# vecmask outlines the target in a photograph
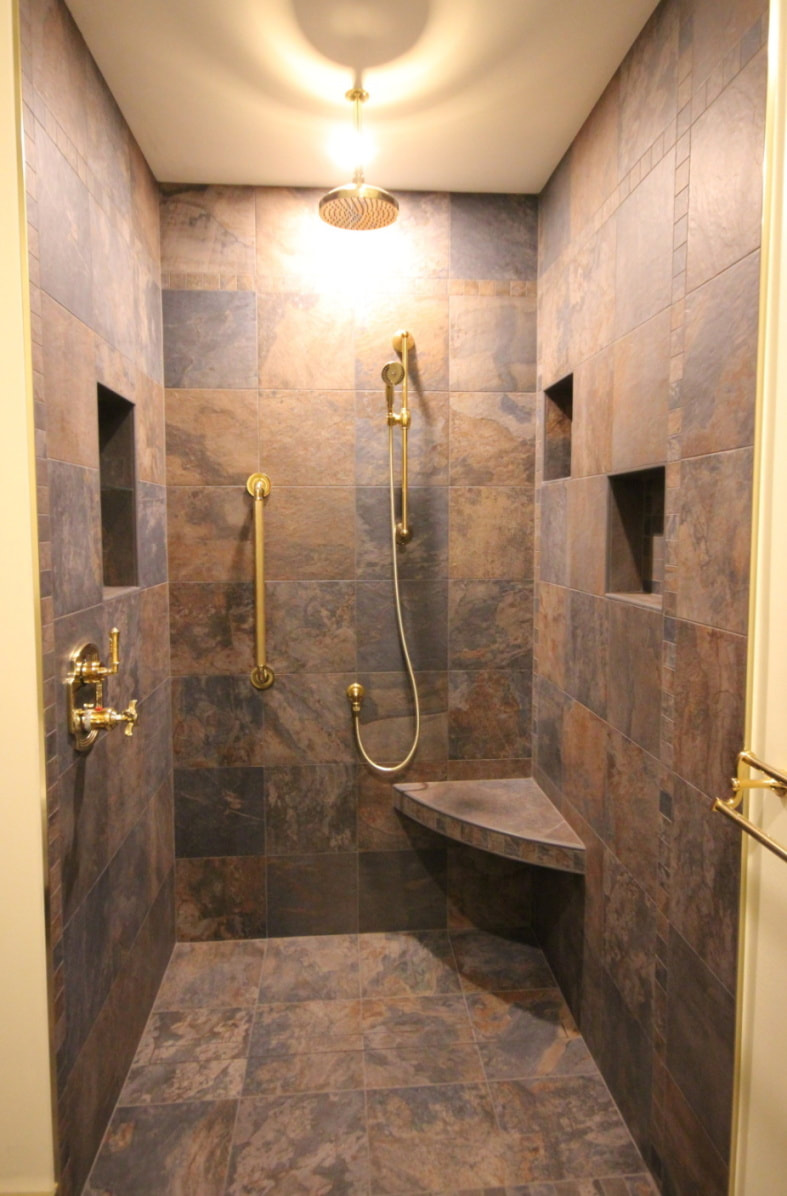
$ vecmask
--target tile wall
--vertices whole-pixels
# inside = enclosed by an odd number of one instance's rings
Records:
[[[49,916],[62,1196],[79,1192],[117,1096],[173,945],[173,838],[162,355],[157,186],[69,15],[59,0],[24,0],[20,5],[34,381],[37,436],[49,834]],[[135,407],[138,587],[105,590],[102,573],[97,396],[98,383],[128,399]],[[139,700],[139,724],[133,739],[107,732],[86,756],[75,753],[67,731],[64,682],[71,650],[86,639],[96,642],[105,658],[110,627],[120,628],[121,672],[106,683],[105,701],[122,709],[133,696]]]
[[[726,791],[743,735],[750,502],[756,354],[767,6],[759,0],[667,0],[656,10],[547,186],[540,203],[539,364],[544,388],[574,374],[571,476],[543,481],[539,448],[534,774],[587,842],[590,854],[585,893],[555,874],[538,887],[536,923],[584,1034],[665,1192],[726,1193],[732,1089],[739,851],[738,831],[710,817],[709,796]],[[666,467],[663,596],[660,610],[606,597],[608,476],[656,466]]]
[[[176,811],[178,932],[183,939],[203,939],[437,928],[469,922],[522,926],[530,923],[530,872],[436,837],[391,811],[390,786],[358,765],[345,689],[357,677],[368,689],[363,719],[366,747],[376,758],[390,763],[406,754],[412,732],[410,697],[396,635],[391,577],[386,421],[381,367],[394,357],[391,337],[404,326],[412,331],[411,511],[414,536],[399,556],[404,617],[424,710],[421,745],[408,779],[520,775],[530,772],[536,321],[537,209],[531,196],[402,195],[400,221],[390,229],[360,235],[330,228],[317,220],[318,192],[266,188],[165,186],[161,210]],[[273,482],[265,508],[268,655],[277,679],[261,694],[248,682],[253,655],[253,513],[245,479],[261,467]]]

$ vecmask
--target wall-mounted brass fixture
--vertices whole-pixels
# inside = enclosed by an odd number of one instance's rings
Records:
[[[394,349],[401,357],[401,368],[402,399],[400,413],[394,414],[392,407],[392,397],[388,403],[388,426],[399,424],[402,430],[402,470],[401,493],[401,519],[396,525],[396,538],[399,544],[407,543],[412,538],[412,529],[408,520],[408,432],[411,422],[411,417],[408,405],[409,388],[408,379],[408,354],[414,347],[414,339],[410,331],[402,330],[394,335],[392,344]],[[386,397],[389,393],[389,385],[383,372],[383,377],[386,382]]]
[[[736,823],[740,828],[781,859],[787,862],[787,847],[777,841],[739,812],[738,808],[741,804],[747,789],[760,789],[769,790],[783,798],[787,797],[787,774],[765,763],[749,750],[745,749],[738,753],[737,762],[736,777],[731,780],[732,794],[730,798],[715,798],[711,808],[712,812],[721,812],[730,820]],[[741,772],[745,767],[764,775],[761,777],[742,777]]]
[[[274,684],[275,673],[266,660],[265,570],[264,565],[264,501],[271,492],[271,480],[266,473],[253,473],[247,480],[246,488],[249,495],[254,499],[255,581],[255,665],[250,674],[251,683],[257,690],[265,690]]]
[[[94,643],[85,643],[73,651],[70,657],[70,670],[66,679],[68,710],[68,730],[74,737],[76,750],[83,752],[89,750],[101,729],[112,730],[121,723],[126,723],[125,735],[130,737],[138,720],[137,700],[133,699],[123,711],[119,712],[112,708],[104,706],[103,685],[107,677],[117,674],[119,667],[119,629],[113,628],[110,633],[109,648],[109,666],[101,665],[99,649]]]

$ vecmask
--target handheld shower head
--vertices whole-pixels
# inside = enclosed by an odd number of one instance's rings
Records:
[[[382,369],[381,378],[385,385],[385,393],[388,410],[392,411],[394,399],[394,387],[402,382],[404,378],[404,367],[400,361],[392,361],[385,364]]]

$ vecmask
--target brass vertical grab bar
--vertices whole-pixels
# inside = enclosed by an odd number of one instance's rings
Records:
[[[412,532],[408,518],[408,431],[411,420],[408,404],[408,353],[414,346],[414,339],[410,331],[402,330],[393,337],[393,348],[401,354],[404,373],[402,384],[402,403],[400,412],[396,415],[389,414],[389,423],[400,423],[402,434],[402,474],[401,497],[401,520],[396,525],[396,538],[398,543],[408,543],[412,536]]]
[[[271,486],[270,478],[264,473],[254,473],[247,479],[246,490],[254,500],[255,569],[254,573],[255,595],[255,665],[250,674],[251,683],[256,689],[263,690],[268,688],[274,683],[275,675],[273,670],[266,662],[266,631],[264,565],[264,500],[270,492]]]

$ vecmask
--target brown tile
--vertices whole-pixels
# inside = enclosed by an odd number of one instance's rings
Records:
[[[554,264],[566,248],[571,236],[572,172],[572,149],[569,149],[553,172],[539,198],[539,263],[541,276]]]
[[[691,184],[689,209],[687,286],[692,290],[759,247],[761,228],[761,188],[751,182],[761,178],[763,149],[766,56],[764,47],[694,123],[691,144]]]
[[[410,749],[414,733],[412,696],[408,677],[404,672],[363,674],[358,678],[366,689],[361,724],[361,732],[366,751],[376,760],[384,764],[402,760]],[[424,765],[438,764],[445,768],[448,740],[448,678],[445,672],[415,674],[421,712],[421,734],[413,765],[413,776]]]
[[[689,295],[686,302],[685,357],[681,390],[682,407],[681,450],[684,458],[739,447],[752,443],[756,378],[760,253],[753,253]]]
[[[100,296],[100,300],[94,299],[93,327],[110,345],[129,359],[133,359],[138,351],[135,303],[135,277],[134,262],[129,250],[126,230],[107,214],[92,195],[89,202],[90,234],[94,297]]]
[[[670,931],[668,968],[670,981],[668,990],[666,1063],[720,1156],[726,1159],[730,1143],[735,1034],[735,1000],[675,931]]]
[[[607,815],[610,845],[617,857],[654,901],[659,901],[661,881],[659,870],[660,856],[659,765],[656,759],[630,740],[614,731],[609,732],[607,754]]]
[[[235,1100],[241,1096],[247,1060],[242,1058],[178,1063],[163,1063],[132,1068],[119,1099],[119,1107],[201,1101]]]
[[[445,294],[433,295],[414,295],[409,287],[394,291],[362,292],[356,301],[355,326],[355,389],[380,390],[380,371],[382,363],[395,357],[391,340],[398,330],[408,329],[414,337],[414,349],[409,352],[409,373],[413,411],[418,412],[418,396],[425,391],[446,392],[449,388],[448,359],[448,300]],[[456,388],[456,380],[452,379],[452,388]]]
[[[36,93],[48,107],[57,112],[61,125],[73,143],[84,152],[87,135],[84,95],[84,71],[86,52],[83,40],[68,10],[51,0],[43,0],[31,11],[29,61],[26,65],[30,68]]]
[[[595,1072],[595,1066],[583,1043],[566,1004],[557,989],[475,993],[468,994],[468,1006],[488,1081],[529,1078],[548,1075],[583,1074]]]
[[[608,702],[610,697],[607,673],[608,654],[611,650],[611,614],[608,603],[605,599],[578,591],[571,591],[569,597],[569,623],[567,643],[566,687],[568,693],[602,717],[606,717]]]
[[[140,480],[161,485],[166,484],[166,458],[165,393],[162,385],[139,370],[137,374],[135,389],[135,405],[136,455],[137,473]]]
[[[359,777],[358,835],[360,850],[381,850],[410,849],[433,846],[435,842],[434,834],[401,814],[393,808],[391,783],[390,778],[377,776],[362,768]],[[445,764],[418,764],[413,778],[426,781],[445,779]]]
[[[678,534],[678,586],[677,613],[678,617],[744,634],[747,628],[750,564],[750,518],[753,463],[751,449],[738,450],[682,461]]]
[[[353,358],[352,313],[332,295],[301,292],[283,292],[271,294],[260,293],[258,299],[259,355],[259,384],[263,389],[330,390],[348,391],[353,385]],[[298,345],[297,354],[292,348]]]
[[[284,1056],[267,1056],[255,1057],[249,1060],[244,1087],[244,1096],[272,1096],[287,1095],[305,1092],[328,1092],[364,1088],[363,1055],[362,1051],[321,1051]]]
[[[447,932],[436,930],[402,933],[384,933],[366,934],[359,940],[360,952],[362,994],[364,998],[419,997],[459,994],[460,988],[452,947]]]
[[[525,487],[455,487],[450,491],[450,577],[457,578],[527,581],[532,572],[533,528],[532,493]]]
[[[266,606],[270,659],[279,673],[296,673],[314,671],[340,672],[354,669],[356,655],[356,628],[354,624],[355,584],[351,581],[275,581],[266,584]]]
[[[411,486],[444,485],[448,482],[449,457],[449,395],[445,392],[417,390],[411,378],[410,399],[411,422],[408,434],[408,462],[409,478]],[[355,479],[359,486],[389,486],[388,439],[386,421],[386,405],[382,385],[375,390],[356,392],[355,455]],[[395,431],[395,479],[399,474],[399,433]]]
[[[593,1171],[609,1174],[641,1171],[641,1160],[625,1125],[600,1077],[590,1076],[501,1082],[491,1086],[498,1122],[506,1135],[509,1153],[508,1162],[509,1174],[518,1180],[581,1178]],[[571,1133],[563,1132],[566,1125],[571,1125]]]
[[[564,763],[563,788],[565,794],[582,816],[600,836],[605,837],[607,828],[607,813],[605,800],[606,768],[607,725],[580,702],[572,702],[566,711],[563,721],[562,759]]]
[[[612,725],[653,754],[658,755],[661,729],[661,687],[662,617],[660,611],[653,611],[620,601],[611,601],[609,605],[609,676],[607,714]]]
[[[333,935],[292,939],[271,939],[267,943],[260,984],[259,1003],[290,1002],[317,999],[351,999],[360,997],[358,940],[355,935]]]
[[[165,382],[168,387],[183,388],[248,388],[256,386],[258,378],[256,345],[257,301],[254,294],[247,292],[215,291],[173,291],[163,292],[165,364]],[[261,309],[259,315],[261,320],[265,312]]]
[[[260,414],[259,432],[263,467],[277,486],[328,486],[346,483],[352,479],[355,465],[355,397],[353,391],[317,390],[305,392],[292,390],[265,390],[260,392],[259,410]],[[380,420],[381,431],[385,420]]]
[[[670,151],[620,206],[617,216],[617,254],[615,280],[615,330],[618,336],[625,334],[669,305],[671,299],[674,193],[674,152]]]
[[[262,937],[266,931],[265,859],[255,856],[179,859],[176,865],[176,896],[179,937],[189,941],[202,940]]]
[[[355,542],[354,511],[354,491],[348,486],[329,487],[275,487],[266,501],[265,528],[266,576],[272,580],[336,580],[353,578],[354,572]]]
[[[451,483],[455,485],[524,485],[533,482],[535,445],[535,396],[531,394],[455,393],[451,395],[450,435],[451,439]]]
[[[175,831],[178,856],[200,858],[215,854],[224,856],[241,855],[265,855],[265,814],[263,774],[262,768],[208,768],[175,769]]]
[[[52,522],[52,560],[55,616],[60,616],[93,606],[101,600],[102,590],[99,483],[98,470],[51,461],[48,468]]]
[[[670,860],[670,920],[678,932],[730,991],[734,991],[737,971],[738,901],[740,862],[740,836],[727,819],[710,817],[708,799],[686,783],[677,781],[672,799],[671,853]]]
[[[452,758],[502,759],[512,757],[521,758],[530,755],[531,742],[530,727],[532,697],[530,673],[511,670],[482,670],[467,672],[454,670],[449,675],[449,753]]]
[[[677,4],[668,4],[660,8],[649,20],[620,66],[620,132],[619,165],[621,177],[629,171],[675,117],[678,74],[678,57],[679,9]]]
[[[42,290],[84,324],[93,326],[93,282],[92,253],[89,226],[90,201],[87,188],[40,125],[36,127],[36,174],[40,181],[37,189],[40,283]],[[64,227],[70,231],[68,237],[62,236]]]
[[[444,1046],[433,1046],[425,1053],[421,1047],[405,1048],[367,1049],[364,1056],[364,1062],[367,1090],[413,1087],[421,1085],[471,1083],[483,1082],[484,1074],[478,1049],[473,1043]]]
[[[268,929],[271,936],[355,934],[358,929],[358,871],[357,854],[352,852],[315,854],[273,858],[269,862],[267,872],[268,896]]]
[[[184,1176],[188,1175],[189,1189],[200,1196],[220,1196],[227,1166],[237,1104],[234,1100],[185,1102],[171,1105],[117,1109],[111,1123],[102,1149],[94,1166],[86,1192],[96,1196],[109,1191],[126,1196],[141,1196],[163,1183],[172,1194],[185,1192]]]
[[[213,1009],[255,1006],[266,945],[261,942],[178,942],[154,1003],[157,1009]]]
[[[561,689],[565,689],[567,660],[566,656],[569,591],[562,586],[541,583],[538,587],[538,597],[537,632],[538,636],[537,653],[538,672],[548,680]]]
[[[174,581],[193,581],[212,582],[245,581],[253,577],[252,500],[241,486],[233,487],[176,487],[169,490],[167,509],[167,536],[170,578]]]
[[[679,1190],[703,1190],[710,1196],[726,1196],[729,1181],[727,1157],[718,1154],[702,1125],[673,1078],[667,1072],[665,1085],[666,1093],[663,1135],[661,1149],[665,1177]]]
[[[248,1051],[253,1018],[252,1009],[193,1009],[173,1011],[156,1011],[152,1013],[141,1039],[134,1061],[136,1067],[187,1062],[206,1062],[218,1060],[245,1059]]]
[[[254,190],[248,187],[226,186],[172,187],[162,188],[161,209],[161,267],[163,271],[185,274],[194,273],[252,274],[255,266],[255,223]]]
[[[532,899],[533,871],[518,861],[506,859],[464,844],[448,842],[448,924],[451,929],[479,929],[502,934],[515,932],[524,936],[532,922]]]
[[[413,538],[400,551],[397,559],[399,576],[403,579],[445,578],[448,572],[448,556],[449,490],[443,486],[410,487],[408,516]],[[385,580],[390,586],[391,570],[391,527],[389,490],[382,487],[357,487],[355,492],[357,544],[355,558],[355,570],[359,578]],[[397,499],[395,507],[398,519],[400,507]]]
[[[536,947],[512,937],[476,930],[451,931],[451,941],[456,958],[462,990],[469,992],[479,990],[499,992],[517,990],[555,988],[554,979],[542,952]]]
[[[569,562],[567,530],[568,480],[556,480],[540,487],[540,520],[539,529],[540,569],[540,580],[567,587]]]
[[[357,1050],[361,1048],[361,1005],[358,999],[324,999],[319,998],[293,1002],[265,1002],[258,1007],[249,1053],[252,1058],[264,1055],[295,1055],[327,1048],[334,1051]]]
[[[348,1091],[286,1096],[245,1097],[240,1103],[226,1188],[227,1196],[240,1196],[244,1193],[295,1185],[302,1191],[312,1191],[328,1182],[341,1185],[348,1191],[367,1190],[369,1167],[364,1122],[364,1101],[361,1092]]]
[[[193,674],[197,672],[222,675],[248,673],[254,662],[254,603],[253,584],[251,580],[233,582],[175,581],[170,588],[172,670],[173,676]]]
[[[137,486],[137,582],[141,587],[155,586],[167,581],[167,552],[167,504],[165,487],[140,481]]]
[[[473,1043],[474,1036],[465,999],[462,995],[444,996],[409,996],[374,998],[365,998],[362,1003],[362,1019],[364,1046],[369,1049],[403,1048],[425,1050],[438,1047]]]
[[[537,273],[537,228],[538,206],[534,196],[518,195],[452,194],[450,198],[451,230],[450,270],[452,279],[512,279],[535,280]]]
[[[399,589],[402,620],[406,642],[413,666],[418,671],[445,670],[447,663],[447,614],[448,585],[446,581],[427,579],[401,579]],[[403,661],[395,603],[392,596],[391,581],[356,582],[356,630],[358,641],[357,665],[361,670],[392,671],[400,669]]]
[[[359,931],[364,932],[405,931],[428,929],[442,929],[446,924],[446,863],[444,847],[431,850],[375,851],[362,852],[359,857]]]
[[[264,751],[262,731],[264,702],[260,692],[254,689],[247,677],[192,677],[174,678],[172,690],[173,740],[176,762],[183,767],[207,767],[263,764]]]
[[[96,386],[92,368],[93,352],[93,332],[66,309],[43,293],[42,308],[43,379],[47,426],[47,454],[49,458],[95,468],[99,465]]]
[[[693,78],[695,89],[705,82],[712,69],[729,53],[764,12],[766,7],[762,0],[694,0],[692,7],[692,38]]]
[[[568,483],[568,533],[569,555],[568,583],[573,589],[586,591],[595,594],[604,594],[606,587],[606,554],[608,483],[605,477],[571,479]]]
[[[604,860],[604,916],[603,961],[629,1012],[646,1028],[650,1026],[652,1017],[656,939],[656,908],[639,883],[639,874],[633,875],[608,851]]]
[[[431,1087],[404,1088],[367,1093],[367,1108],[372,1184],[376,1192],[434,1191],[440,1188],[457,1191],[472,1185],[493,1186],[503,1182],[505,1172],[500,1137],[487,1087],[479,1084],[448,1084]]]
[[[611,348],[606,348],[577,365],[574,372],[573,394],[572,441],[572,472],[575,477],[607,473],[611,467],[612,408],[614,375],[613,368],[613,352]]]
[[[559,788],[562,784],[563,762],[563,725],[570,702],[569,697],[545,678],[537,676],[534,683],[534,719],[535,741],[534,774],[543,771],[551,784]]]
[[[450,298],[450,336],[451,388],[455,391],[510,391],[521,392],[534,390],[536,379],[536,320],[535,299],[523,296],[454,296]]]
[[[166,397],[167,482],[171,485],[206,486],[232,485],[244,488],[249,475],[258,469],[260,463],[257,430],[257,390],[179,390],[168,390]]]
[[[271,688],[264,693],[265,717],[262,736],[258,738],[255,750],[266,765],[340,764],[353,762],[355,758],[349,707],[345,694],[347,686],[354,677],[347,674],[302,674],[280,674]]]
[[[736,756],[743,742],[746,663],[746,640],[740,636],[690,623],[679,622],[677,626],[677,649],[675,681],[674,765],[676,772],[705,794],[726,795],[729,790],[729,778],[734,775]]]
[[[620,75],[615,74],[572,143],[570,157],[572,178],[571,195],[571,232],[575,238],[584,228],[606,198],[612,194],[618,182],[618,153],[620,110]]]
[[[348,851],[356,846],[356,768],[354,764],[324,764],[308,766],[272,766],[265,770],[267,850],[269,856],[325,852]]]
[[[568,263],[568,295],[564,294],[562,306],[558,308],[556,319],[566,321],[566,341],[568,348],[565,373],[577,362],[594,355],[611,342],[615,328],[615,317],[618,301],[616,278],[616,244],[618,235],[615,219],[610,219],[597,231],[575,247]]]
[[[614,371],[611,462],[614,471],[632,470],[647,465],[665,462],[667,455],[667,423],[669,395],[671,311],[665,310],[615,343],[614,351]]]

